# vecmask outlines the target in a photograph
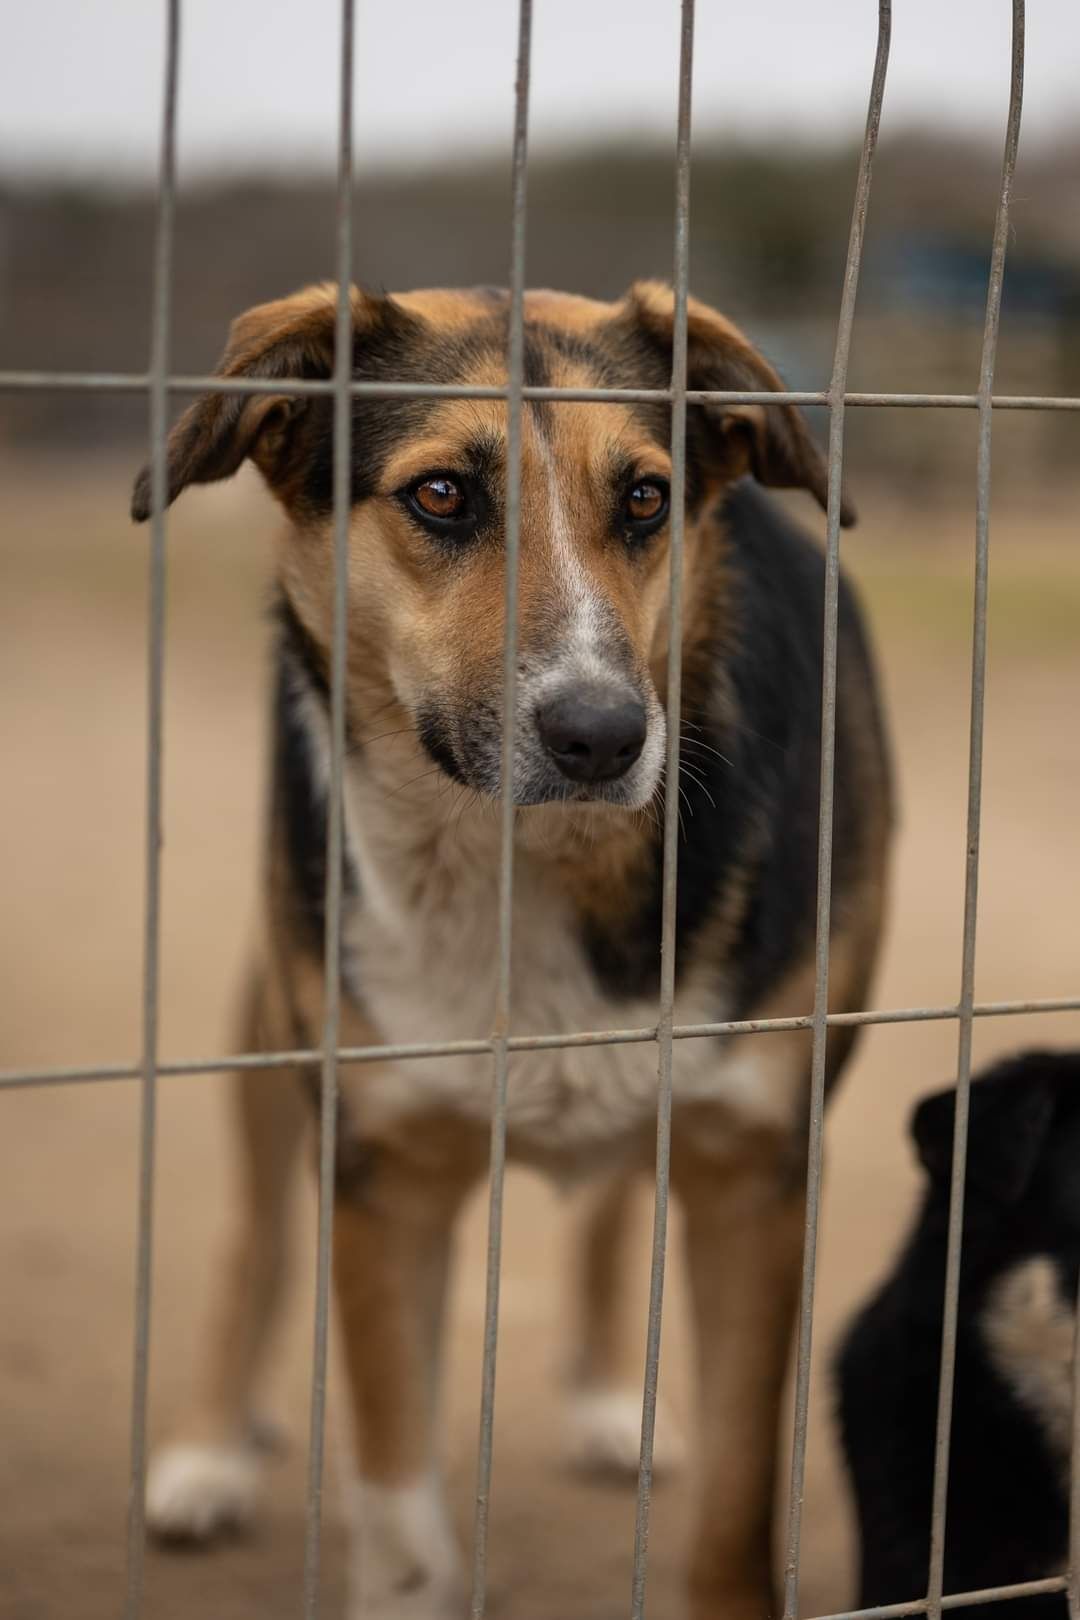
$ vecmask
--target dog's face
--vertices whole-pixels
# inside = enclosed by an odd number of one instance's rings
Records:
[[[671,457],[668,405],[529,401],[521,415],[518,664],[513,786],[515,803],[594,801],[639,808],[657,791],[664,754],[663,675],[667,654]],[[349,717],[370,713],[372,692],[399,704],[423,749],[446,774],[489,796],[499,791],[503,668],[508,409],[505,400],[363,398],[353,400],[348,623]],[[327,659],[333,619],[332,404],[327,398],[210,395],[188,409],[169,438],[169,500],[188,484],[226,477],[251,456],[291,518],[279,561],[280,583],[320,657]],[[508,312],[504,293],[411,293],[391,299],[352,293],[355,379],[505,387]],[[571,388],[665,388],[670,380],[674,299],[662,286],[641,283],[616,305],[553,293],[528,294],[525,307],[525,382]],[[766,483],[805,487],[825,503],[826,469],[796,410],[780,406],[690,407],[685,545],[686,600],[691,605],[708,560],[708,513],[723,486],[749,471]],[[237,378],[330,377],[333,370],[336,289],[321,286],[249,312],[234,324],[221,372]],[[691,388],[777,389],[778,376],[724,317],[691,302],[688,359]],[[149,515],[149,480],[144,472],[135,489],[134,516]]]
[[[976,1079],[971,1087],[966,1181],[968,1204],[982,1217],[1001,1221],[1009,1247],[1073,1255],[1073,1268],[1080,1259],[1080,1052],[1031,1050],[997,1063]],[[943,1206],[948,1204],[952,1165],[955,1092],[950,1089],[924,1098],[913,1115],[912,1132],[920,1158],[929,1176],[931,1195]]]

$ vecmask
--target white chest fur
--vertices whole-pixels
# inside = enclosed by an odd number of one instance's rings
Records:
[[[347,985],[388,1044],[486,1039],[492,1030],[498,969],[498,807],[477,803],[458,818],[443,805],[419,838],[417,823],[358,777],[350,784],[346,812],[350,844],[358,860],[362,893],[346,918]],[[656,1111],[658,1061],[654,1041],[513,1053],[508,1083],[508,1137],[512,1151],[568,1160],[617,1151],[640,1141]],[[511,1030],[516,1036],[656,1026],[658,1008],[655,999],[615,999],[604,992],[591,969],[565,889],[554,883],[542,825],[527,821],[515,853]],[[438,1106],[484,1122],[491,1116],[493,1066],[486,1056],[420,1058],[375,1068],[349,1084],[369,1121]],[[676,1043],[674,1081],[679,1099],[720,1099],[739,1113],[775,1118],[776,1089],[767,1051],[705,1039]],[[692,974],[677,996],[676,1021],[696,1024],[726,1016],[719,968]]]
[[[983,1315],[982,1326],[993,1364],[1021,1403],[1040,1425],[1063,1473],[1063,1489],[1067,1488],[1072,1430],[1074,1307],[1061,1288],[1051,1256],[1037,1256],[1021,1262],[1002,1275],[991,1292]]]

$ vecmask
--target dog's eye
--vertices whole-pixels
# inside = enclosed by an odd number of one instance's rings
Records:
[[[443,521],[453,521],[465,515],[467,500],[464,490],[457,482],[445,475],[428,476],[409,490],[411,500],[426,516]]]
[[[630,532],[636,535],[651,532],[660,526],[667,515],[670,496],[669,487],[665,481],[658,479],[640,479],[632,486],[625,497],[623,512],[623,519]]]

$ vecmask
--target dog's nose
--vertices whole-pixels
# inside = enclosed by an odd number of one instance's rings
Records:
[[[599,687],[554,697],[537,711],[536,721],[541,740],[563,775],[576,782],[608,781],[622,776],[639,757],[646,738],[647,725],[645,707],[637,696],[623,688],[609,690]]]

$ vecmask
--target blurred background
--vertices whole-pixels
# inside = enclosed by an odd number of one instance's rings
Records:
[[[133,395],[0,393],[0,829],[0,1065],[106,1062],[138,1055],[144,800],[145,541],[125,517],[131,476],[146,452],[146,402]],[[0,1093],[0,1618],[106,1620],[122,1599],[135,1201],[136,1088],[124,1083]],[[143,0],[42,0],[8,21],[0,67],[0,368],[139,370],[148,356],[164,8]],[[691,233],[692,288],[746,327],[795,388],[827,383],[876,25],[872,0],[770,0],[735,8],[698,0]],[[862,522],[843,542],[875,629],[894,731],[902,811],[891,928],[876,997],[879,1006],[953,1001],[959,982],[971,616],[975,419],[970,410],[849,410],[846,465]],[[1080,787],[1079,419],[1076,413],[999,412],[995,415],[990,656],[977,996],[988,999],[1076,994],[1080,906],[1075,805]],[[223,1051],[256,890],[262,773],[269,499],[245,472],[232,485],[192,492],[171,517],[165,776],[163,1043],[172,1058]],[[231,318],[248,305],[332,273],[338,22],[336,0],[188,0],[184,7],[172,364],[181,373],[212,368]],[[852,389],[974,390],[1009,82],[1008,0],[904,0],[897,13],[853,348]],[[378,287],[506,281],[516,9],[504,0],[402,0],[387,9],[360,2],[357,16],[356,277]],[[530,282],[612,297],[640,275],[670,276],[678,20],[676,0],[536,0],[527,257]],[[544,1184],[511,1176],[492,1544],[497,1613],[511,1620],[607,1620],[625,1612],[634,1502],[567,1475],[554,1416],[564,1337],[561,1283],[575,1235]],[[831,1118],[804,1548],[803,1613],[834,1612],[853,1598],[850,1514],[833,1438],[829,1358],[841,1324],[894,1254],[917,1186],[904,1133],[911,1100],[954,1072],[955,1027],[933,1023],[870,1030]],[[1080,396],[1080,17],[1068,0],[1040,0],[1030,8],[1024,128],[1012,210],[996,391]],[[218,1076],[162,1083],[151,1428],[166,1432],[188,1386],[231,1185]],[[267,1530],[207,1560],[151,1556],[146,1614],[284,1617],[298,1612],[310,1316],[310,1188],[298,1207],[297,1293],[272,1394],[293,1440],[272,1478]],[[481,1200],[467,1221],[451,1336],[448,1460],[458,1514],[469,1525],[483,1286]],[[676,1618],[689,1489],[681,1478],[658,1492],[649,1590],[658,1613]],[[1080,1044],[1076,1015],[979,1021],[977,1061],[1030,1041]],[[688,1373],[678,1264],[674,1265],[662,1373],[673,1410],[687,1414]],[[342,1547],[329,1535],[326,1613],[339,1613]]]

